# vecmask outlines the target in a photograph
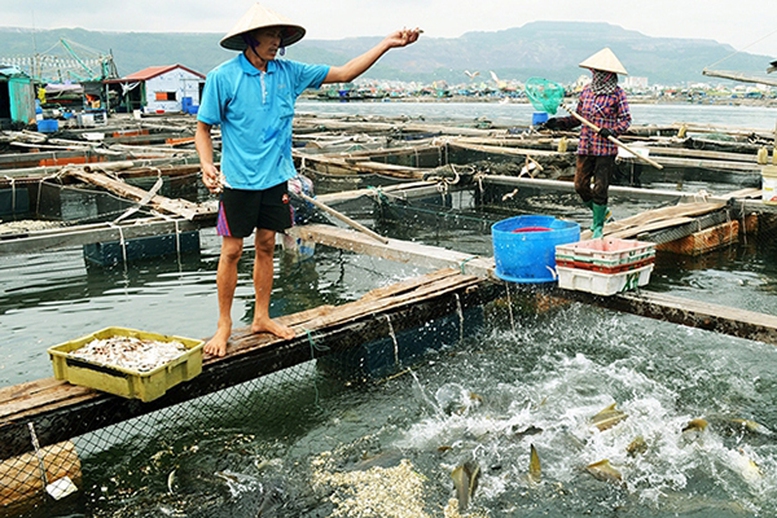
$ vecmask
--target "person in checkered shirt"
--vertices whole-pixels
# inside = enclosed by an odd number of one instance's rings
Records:
[[[594,238],[602,237],[605,220],[609,217],[608,204],[608,194],[609,184],[615,170],[615,161],[618,151],[618,146],[607,138],[623,134],[629,127],[632,120],[626,96],[622,88],[618,86],[618,74],[627,75],[627,71],[609,48],[605,48],[580,63],[580,67],[590,69],[592,73],[592,81],[582,90],[576,109],[577,114],[601,129],[597,132],[593,129],[584,125],[581,130],[577,150],[577,160],[575,178],[575,188],[585,205],[591,209],[593,214],[591,228]],[[573,116],[548,119],[543,126],[552,130],[567,130],[578,126],[582,123]]]

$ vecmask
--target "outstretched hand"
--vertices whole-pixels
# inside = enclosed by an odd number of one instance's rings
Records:
[[[384,40],[389,47],[392,48],[404,47],[417,41],[420,35],[423,31],[417,27],[414,29],[403,29],[395,32],[387,36]]]

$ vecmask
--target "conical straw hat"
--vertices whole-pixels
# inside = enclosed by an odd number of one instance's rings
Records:
[[[591,56],[578,65],[583,68],[593,69],[610,72],[623,75],[628,75],[628,74],[624,67],[612,51],[608,48],[605,48]]]
[[[302,27],[294,23],[289,19],[284,16],[264,7],[256,2],[240,19],[227,35],[221,39],[220,45],[225,48],[231,50],[243,51],[247,46],[243,39],[243,34],[260,28],[271,27],[280,27],[284,28],[280,46],[286,47],[300,40],[305,34],[306,30]]]

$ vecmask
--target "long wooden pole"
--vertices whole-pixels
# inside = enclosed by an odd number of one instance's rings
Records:
[[[360,231],[385,244],[389,243],[389,239],[373,231],[357,222],[345,215],[323,203],[303,193],[294,193],[298,196],[310,203],[347,224],[353,228]]]
[[[643,161],[659,170],[664,169],[662,165],[647,157],[641,155],[619,140],[610,134],[607,139],[618,146],[632,154],[638,159]],[[574,109],[570,109],[567,105],[562,104],[563,108],[579,121],[598,133],[600,128],[577,113]]]

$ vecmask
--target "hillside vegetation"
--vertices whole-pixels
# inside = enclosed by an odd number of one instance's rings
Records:
[[[702,69],[723,60],[716,68],[765,77],[765,69],[773,57],[734,52],[733,47],[710,40],[648,37],[640,33],[605,23],[538,21],[515,28],[493,32],[469,32],[457,38],[436,38],[426,33],[414,46],[388,53],[368,74],[370,78],[426,82],[443,80],[453,83],[468,82],[464,70],[479,71],[481,78],[490,79],[489,71],[493,71],[502,79],[523,81],[533,75],[564,82],[574,81],[581,73],[577,63],[607,45],[616,53],[631,75],[647,77],[651,84],[677,85],[699,82],[720,82],[702,75]],[[28,55],[54,48],[57,53],[63,53],[58,43],[61,37],[102,54],[113,53],[120,75],[126,75],[152,65],[181,64],[204,73],[235,54],[217,46],[222,33],[180,33],[102,32],[79,29],[58,29],[33,32],[27,29],[0,28],[0,57]],[[379,42],[380,36],[336,40],[320,40],[304,39],[288,49],[287,58],[316,63],[341,64]]]

